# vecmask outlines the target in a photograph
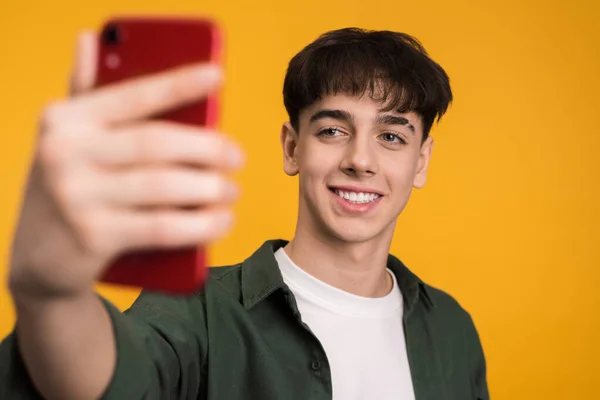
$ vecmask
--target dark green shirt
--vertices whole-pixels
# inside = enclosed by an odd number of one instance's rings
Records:
[[[330,365],[320,342],[303,322],[293,295],[284,283],[273,253],[287,242],[281,241],[268,241],[244,262],[238,265],[211,269],[210,278],[204,290],[192,296],[176,297],[143,292],[128,311],[121,313],[106,301],[114,326],[118,355],[116,371],[103,399],[133,400],[138,399],[282,400],[328,400],[333,397]],[[404,300],[404,324],[407,351],[416,400],[487,400],[486,365],[478,334],[470,316],[452,297],[424,283],[393,256],[389,256],[388,267],[396,275]],[[16,345],[13,334],[0,345],[0,399],[22,399],[39,398],[28,377]],[[371,368],[378,368],[378,360],[373,358]]]

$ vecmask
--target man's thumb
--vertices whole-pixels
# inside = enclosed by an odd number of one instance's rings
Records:
[[[70,91],[71,95],[77,95],[91,89],[94,85],[96,76],[97,62],[97,38],[94,32],[85,31],[78,36],[74,62],[71,79]]]

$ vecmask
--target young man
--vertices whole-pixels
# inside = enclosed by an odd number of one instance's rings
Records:
[[[284,84],[284,102],[290,118],[281,131],[285,173],[299,176],[299,207],[296,231],[292,241],[269,240],[242,264],[212,269],[207,287],[195,295],[175,298],[145,291],[125,314],[94,294],[93,285],[110,259],[120,252],[143,247],[169,247],[205,243],[224,235],[231,221],[227,206],[235,196],[224,173],[240,165],[240,151],[223,136],[165,122],[151,122],[146,116],[194,100],[212,91],[219,82],[218,71],[209,66],[195,66],[129,82],[98,91],[88,91],[93,78],[94,36],[82,35],[72,98],[52,104],[47,110],[13,248],[9,283],[18,313],[17,328],[0,346],[1,398],[112,399],[327,399],[346,400],[389,399],[446,400],[488,399],[485,359],[472,318],[448,295],[424,283],[388,252],[397,218],[408,201],[412,188],[424,186],[433,143],[429,133],[433,123],[444,114],[452,98],[448,77],[416,40],[406,34],[343,29],[322,35],[291,60]],[[199,206],[183,211],[172,211],[178,205]]]

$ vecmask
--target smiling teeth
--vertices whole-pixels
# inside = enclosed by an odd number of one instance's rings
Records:
[[[337,195],[352,203],[359,204],[372,202],[381,195],[373,193],[353,192],[342,191],[336,189],[335,192]]]

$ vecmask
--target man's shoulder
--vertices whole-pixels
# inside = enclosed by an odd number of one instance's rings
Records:
[[[464,308],[455,297],[448,292],[439,288],[435,287],[430,284],[423,282],[424,287],[433,304],[437,307],[439,307],[446,311],[457,312],[464,312]]]
[[[469,315],[465,309],[453,295],[426,282],[409,269],[401,260],[391,253],[388,259],[388,266],[396,276],[401,290],[409,295],[408,300],[409,302],[415,286],[420,288],[418,289],[419,296],[423,296],[423,301],[429,306],[427,315],[431,318],[444,322],[448,322],[455,323],[459,321],[464,321]]]
[[[434,316],[443,323],[460,324],[472,326],[473,322],[470,314],[464,306],[451,294],[443,290],[426,283],[422,283],[431,302],[434,306],[431,310]]]

